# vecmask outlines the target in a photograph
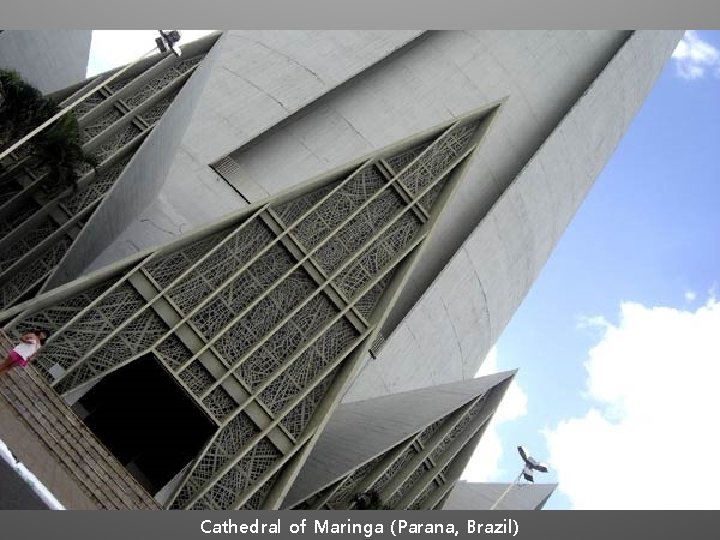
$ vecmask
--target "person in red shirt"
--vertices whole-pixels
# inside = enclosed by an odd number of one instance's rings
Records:
[[[35,330],[35,331],[24,335],[20,338],[20,342],[9,352],[4,360],[0,365],[0,376],[16,366],[25,367],[34,357],[47,339],[49,334],[44,330]]]

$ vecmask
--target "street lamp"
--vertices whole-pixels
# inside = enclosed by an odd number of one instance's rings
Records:
[[[179,57],[181,54],[181,50],[178,44],[182,34],[177,30],[163,31],[165,30],[158,30],[161,36],[155,39],[156,44],[158,49],[163,53],[167,52],[169,50]]]
[[[523,446],[517,446],[517,450],[523,461],[523,469],[517,477],[500,496],[491,507],[490,510],[494,510],[513,488],[518,485],[523,477],[526,481],[534,483],[534,472],[548,473],[548,466],[536,460],[527,452]]]
[[[525,451],[524,447],[518,445],[517,450],[524,462],[524,466],[522,476],[526,480],[530,482],[534,482],[534,471],[545,473],[547,473],[548,469],[547,465],[540,463]]]

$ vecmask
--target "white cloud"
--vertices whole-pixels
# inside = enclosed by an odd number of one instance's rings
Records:
[[[155,47],[155,38],[159,36],[157,30],[93,30],[87,74],[88,77],[131,62],[146,54]],[[180,44],[188,43],[212,32],[208,30],[182,30]]]
[[[674,50],[672,57],[675,62],[678,75],[683,78],[688,79],[695,79],[704,77],[706,73],[720,78],[720,51],[711,44],[700,39],[696,31],[689,30],[685,32],[683,37]]]
[[[498,425],[519,419],[527,414],[527,395],[514,380],[509,387],[486,431],[481,439],[462,476],[463,479],[473,481],[511,481],[513,473],[501,470],[500,465],[504,449],[498,431]],[[477,372],[476,377],[496,373],[500,371],[497,366],[497,347],[493,347]]]
[[[684,293],[684,298],[686,302],[691,303],[695,301],[697,297],[696,293],[691,290],[689,290]]]
[[[620,321],[616,326],[603,321],[602,340],[589,351],[589,358],[585,364],[588,373],[586,398],[595,402],[583,417],[566,419],[545,433],[550,464],[557,474],[560,490],[567,495],[575,509],[720,509],[720,500],[715,481],[715,451],[720,441],[716,414],[720,407],[720,305],[712,298],[694,311],[662,307],[648,307],[634,303],[622,303]]]

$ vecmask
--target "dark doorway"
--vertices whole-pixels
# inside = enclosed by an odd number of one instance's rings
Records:
[[[151,494],[155,494],[197,455],[215,430],[213,423],[163,367],[154,355],[147,355],[106,376],[77,402],[88,412],[83,421],[127,469]]]

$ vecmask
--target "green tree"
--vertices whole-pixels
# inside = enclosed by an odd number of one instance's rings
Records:
[[[34,145],[33,155],[42,163],[46,164],[50,169],[48,174],[47,183],[52,186],[77,188],[77,182],[80,177],[78,170],[83,164],[87,164],[94,168],[98,166],[96,159],[83,151],[81,139],[81,133],[77,119],[72,113],[67,113],[61,117],[52,125],[38,135]]]
[[[46,165],[49,169],[45,182],[48,187],[61,189],[69,187],[77,188],[77,182],[80,176],[78,171],[86,163],[94,168],[98,165],[95,159],[83,151],[81,130],[73,113],[69,112],[61,117],[50,126],[35,136],[30,143],[30,152],[26,155],[34,160],[37,164]],[[35,88],[23,80],[17,72],[10,70],[0,70],[0,149],[3,150],[57,113],[59,107],[53,101],[46,98]],[[16,168],[12,167],[6,171],[0,170],[2,177],[7,178]]]
[[[33,129],[52,116],[57,110],[57,105],[44,97],[40,91],[24,81],[18,73],[12,70],[0,70],[0,148],[4,149],[12,143]]]

